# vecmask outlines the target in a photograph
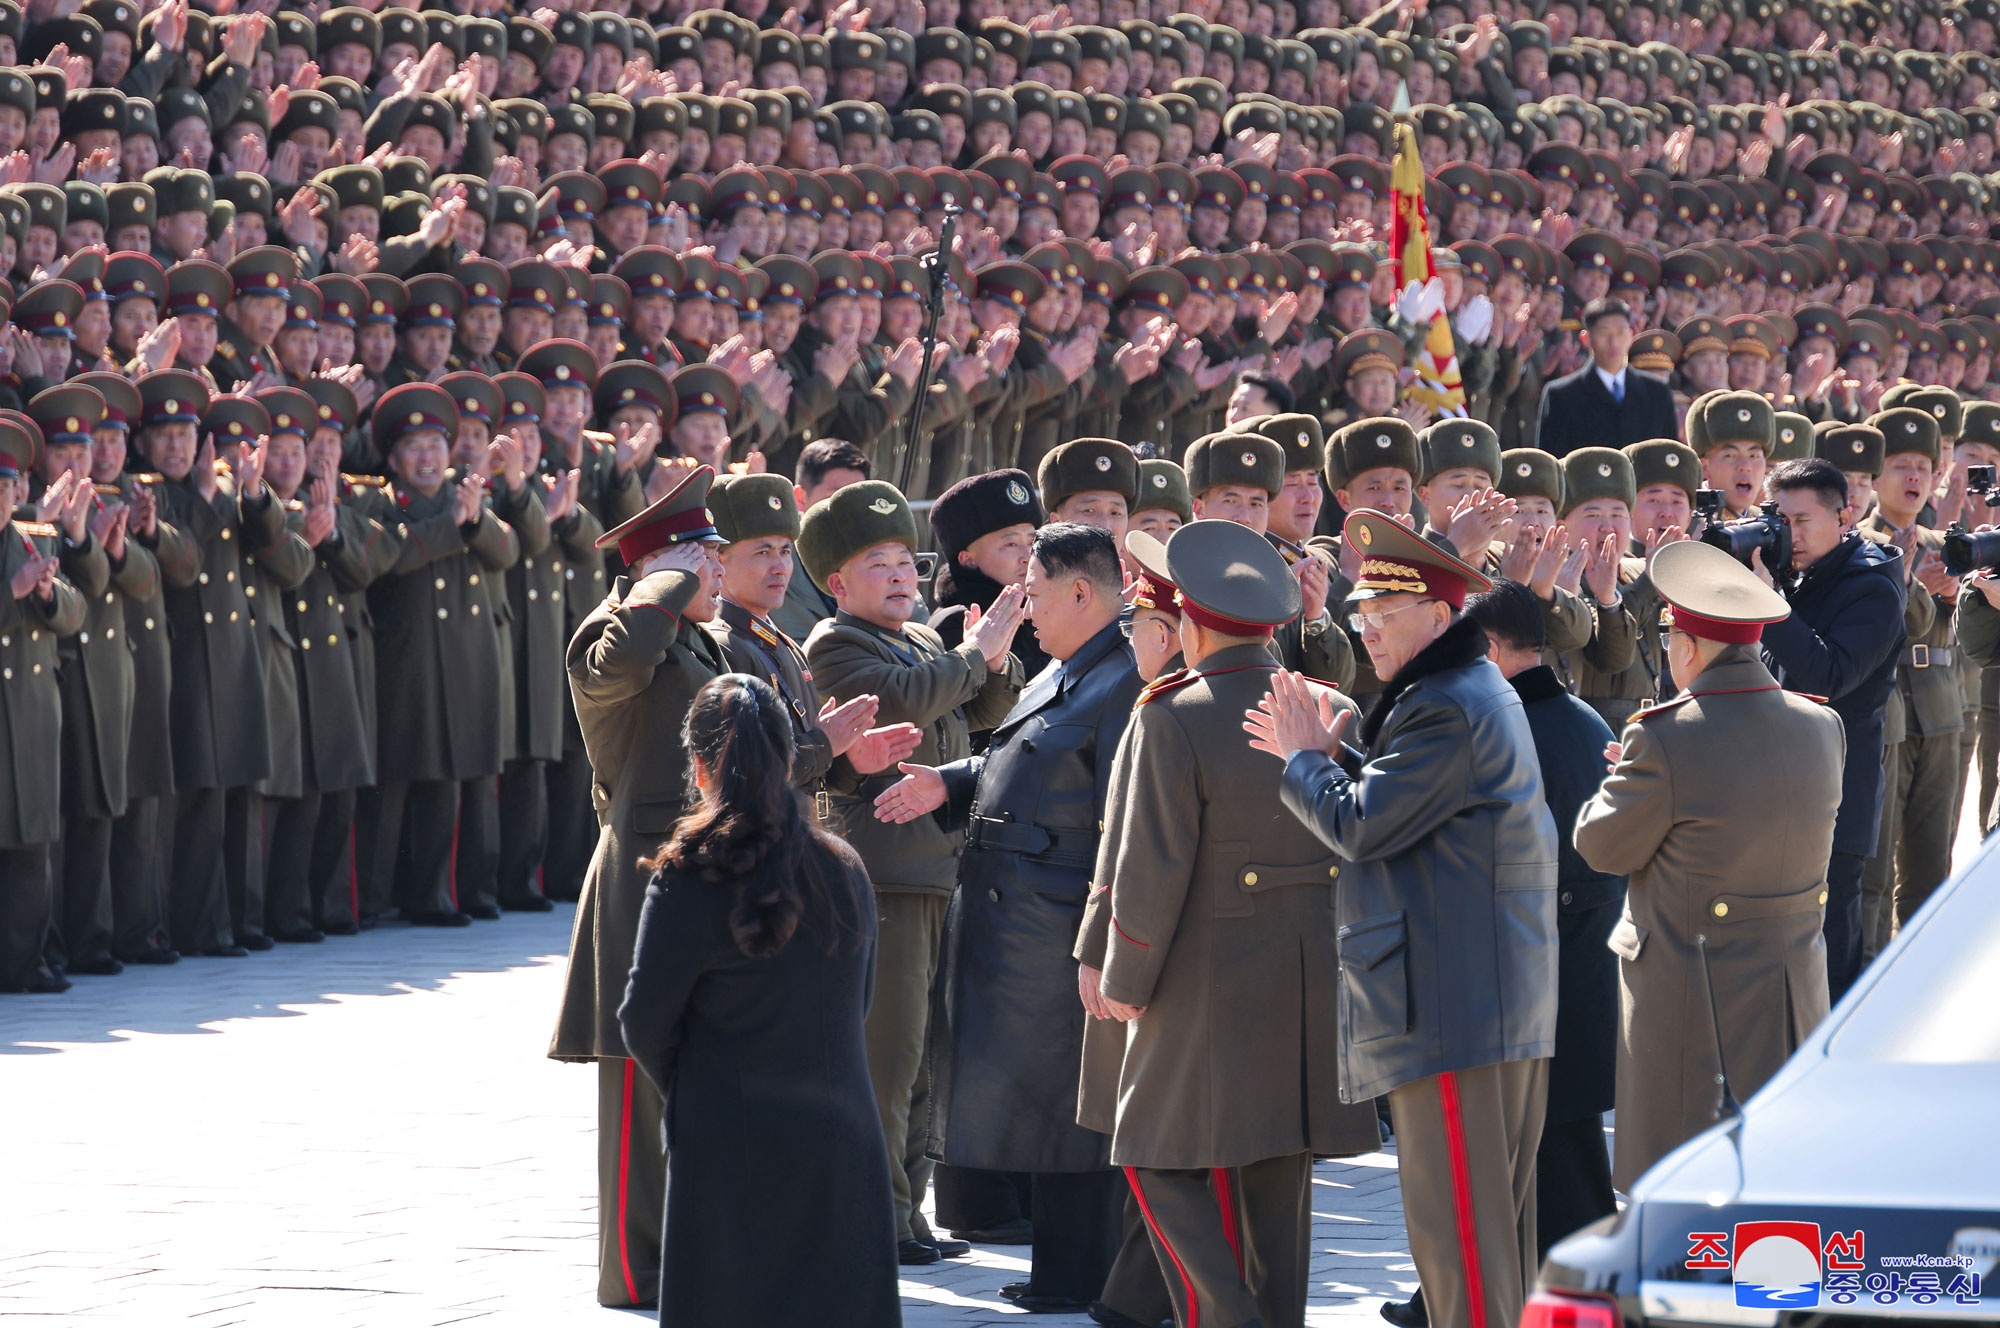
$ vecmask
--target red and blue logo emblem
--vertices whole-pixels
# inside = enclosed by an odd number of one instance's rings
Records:
[[[1820,1227],[1814,1223],[1791,1221],[1755,1221],[1735,1224],[1733,1243],[1732,1278],[1736,1306],[1781,1309],[1804,1309],[1819,1306],[1822,1287]]]

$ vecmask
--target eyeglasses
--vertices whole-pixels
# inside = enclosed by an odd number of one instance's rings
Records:
[[[1358,633],[1372,629],[1378,632],[1383,630],[1388,619],[1415,607],[1436,602],[1432,599],[1420,599],[1408,604],[1380,613],[1357,612],[1349,616],[1348,622],[1352,630]]]
[[[1134,617],[1128,617],[1121,620],[1119,625],[1121,634],[1127,640],[1133,639],[1136,627],[1142,623],[1157,623],[1164,628],[1170,627],[1167,621],[1161,618],[1138,619]]]

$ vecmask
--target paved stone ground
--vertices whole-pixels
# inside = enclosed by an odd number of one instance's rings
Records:
[[[390,1328],[457,1324],[611,1328],[644,1320],[594,1306],[594,1093],[591,1072],[544,1059],[572,917],[569,908],[446,932],[387,927],[370,934],[238,960],[194,960],[111,979],[81,978],[66,997],[0,997],[0,1101],[8,1145],[0,1203],[0,1315],[82,1325],[363,1325]],[[1312,1325],[1376,1321],[1375,1304],[1414,1287],[1390,1152],[1316,1169]],[[1026,1272],[1026,1249],[1001,1247],[904,1274],[905,1318],[913,1328],[1024,1323],[996,1292]],[[1963,862],[1978,838],[1968,825],[1956,845]],[[1044,1316],[1050,1326],[1088,1324],[1082,1316]]]
[[[594,1091],[591,1071],[545,1060],[572,910],[541,917],[519,915],[450,932],[395,927],[238,960],[189,960],[112,979],[80,978],[65,997],[0,997],[0,1098],[9,1144],[0,1214],[0,1315],[82,1325],[449,1325],[614,1326],[644,1319],[594,1306]],[[1373,1313],[1373,1302],[1415,1284],[1402,1234],[1392,1155],[1377,1155],[1315,1174],[1315,1325]],[[904,1273],[906,1323],[924,1328],[1002,1323],[1088,1324],[1082,1316],[1019,1316],[996,1292],[1026,1272],[1026,1248],[999,1247]]]

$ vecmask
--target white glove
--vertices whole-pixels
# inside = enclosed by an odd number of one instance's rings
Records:
[[[1442,309],[1444,302],[1444,290],[1441,278],[1433,276],[1423,287],[1416,311],[1416,316],[1412,321],[1420,326],[1428,326]]]
[[[1455,330],[1466,344],[1478,344],[1489,332],[1493,323],[1493,306],[1487,295],[1479,294],[1470,298],[1463,303],[1454,320]]]
[[[1415,325],[1421,321],[1419,315],[1423,294],[1423,284],[1413,279],[1395,300],[1395,314],[1405,323]]]

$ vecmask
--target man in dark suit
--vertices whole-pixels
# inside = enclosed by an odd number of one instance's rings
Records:
[[[1619,448],[1650,439],[1679,437],[1670,388],[1662,381],[1631,368],[1626,357],[1635,333],[1627,306],[1617,299],[1598,299],[1585,306],[1583,343],[1591,352],[1591,361],[1578,371],[1549,383],[1542,393],[1537,446],[1560,458],[1585,445]]]

